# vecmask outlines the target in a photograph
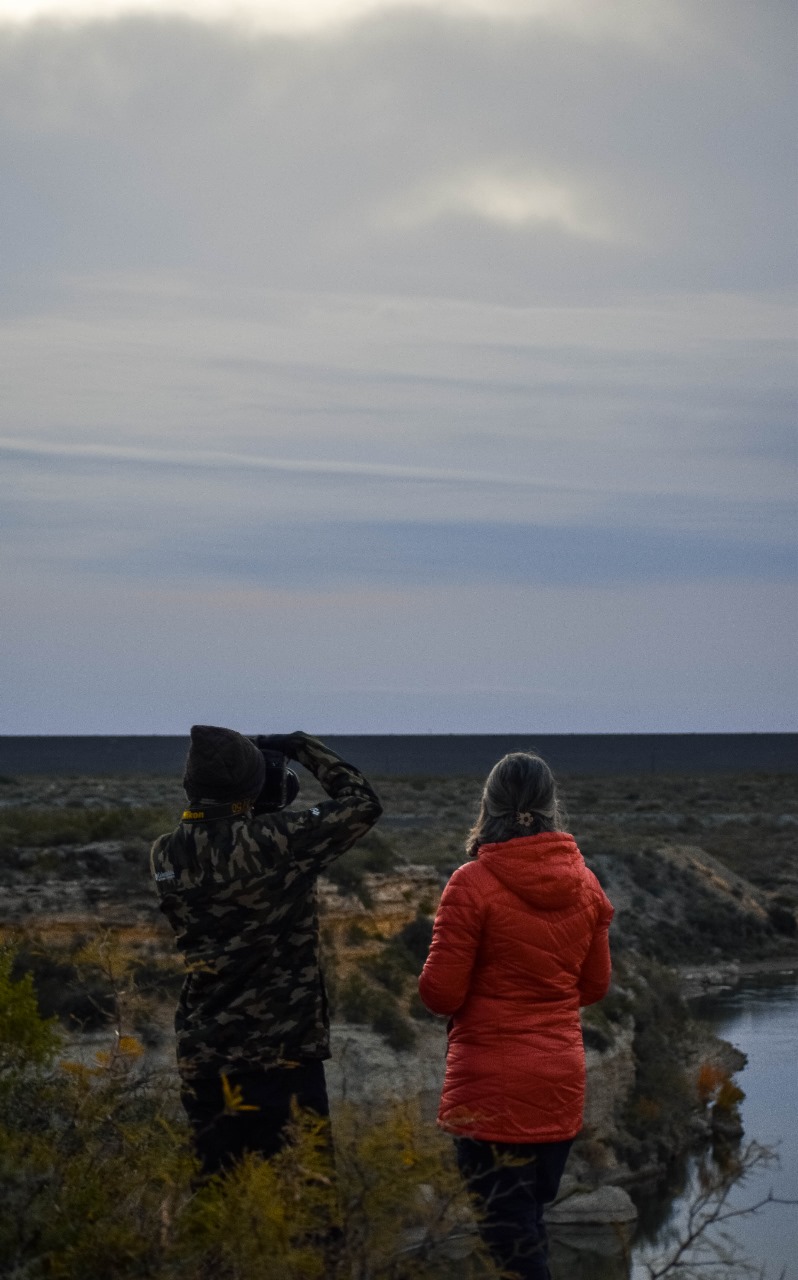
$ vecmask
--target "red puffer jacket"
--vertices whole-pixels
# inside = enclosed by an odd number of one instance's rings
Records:
[[[572,835],[554,831],[480,847],[478,858],[460,867],[449,880],[437,911],[431,949],[418,984],[423,1003],[434,1013],[451,1015],[445,1080],[438,1120],[448,1132],[486,1140],[524,1143],[561,1141],[575,1136],[582,1127],[585,1063],[578,1008],[604,998],[611,980],[608,929],[614,911],[593,873],[587,868]]]

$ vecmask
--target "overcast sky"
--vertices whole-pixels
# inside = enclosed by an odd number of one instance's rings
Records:
[[[796,4],[782,0],[466,0],[387,4],[382,0],[84,0],[0,0],[0,594],[3,622],[2,733],[180,733],[197,720],[262,732],[302,727],[318,732],[645,732],[795,729],[795,544]]]

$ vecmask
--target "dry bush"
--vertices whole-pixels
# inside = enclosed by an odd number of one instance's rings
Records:
[[[305,1280],[341,1274],[348,1280],[440,1280],[451,1275],[452,1255],[469,1214],[448,1141],[404,1104],[387,1104],[371,1118],[347,1108],[336,1116],[336,1169],[331,1167],[323,1121],[297,1115],[293,1142],[273,1161],[248,1158],[231,1174],[194,1189],[195,1170],[173,1073],[148,1070],[140,1042],[124,1028],[130,969],[124,954],[101,942],[86,960],[104,965],[119,988],[118,1026],[109,1033],[108,1044],[87,1061],[67,1058],[54,1021],[41,1018],[29,975],[14,981],[10,952],[0,958],[0,1273],[21,1280],[124,1280],[145,1276],[160,1280],[250,1280],[254,1277]],[[463,1277],[486,1273],[468,1235],[468,1258],[457,1266]]]

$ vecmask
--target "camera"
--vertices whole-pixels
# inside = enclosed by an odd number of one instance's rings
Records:
[[[288,758],[280,752],[259,746],[265,765],[265,779],[261,790],[253,806],[254,815],[276,812],[291,805],[299,792],[299,781],[295,772],[288,768]]]

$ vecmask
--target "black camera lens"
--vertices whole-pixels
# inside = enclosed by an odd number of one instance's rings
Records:
[[[265,777],[263,785],[253,807],[254,815],[276,812],[292,804],[299,792],[299,783],[297,775],[288,768],[287,757],[278,752],[260,748],[265,764]]]

